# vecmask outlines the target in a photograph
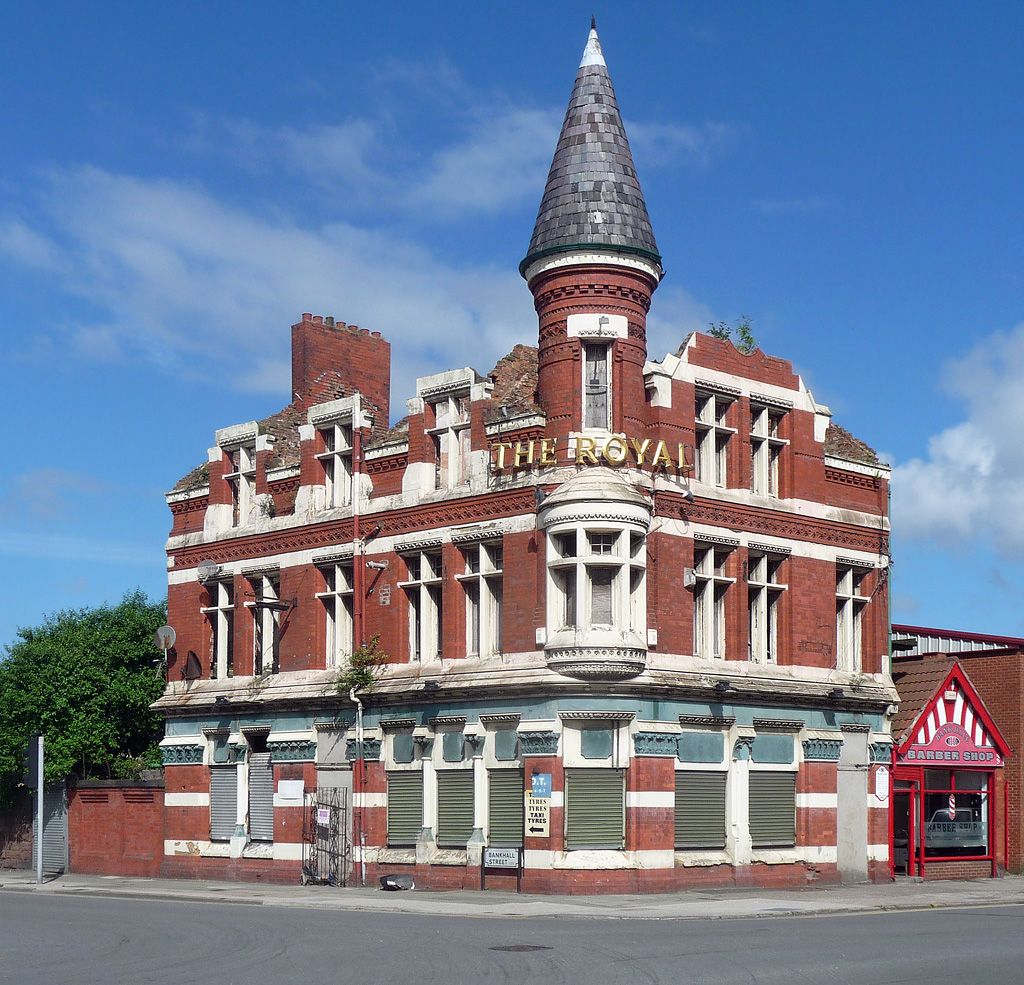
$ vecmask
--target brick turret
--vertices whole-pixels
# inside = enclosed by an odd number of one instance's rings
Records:
[[[519,269],[534,296],[539,319],[539,400],[548,417],[550,436],[566,437],[570,431],[590,429],[637,433],[642,425],[644,394],[643,368],[646,357],[646,313],[663,272],[660,258],[596,29],[593,22],[554,156],[528,252]]]

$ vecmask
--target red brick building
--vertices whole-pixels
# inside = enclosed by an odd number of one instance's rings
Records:
[[[590,32],[527,254],[520,268],[539,315],[537,346],[518,345],[487,374],[465,367],[419,379],[405,418],[389,428],[389,344],[376,334],[308,314],[292,328],[294,401],[278,415],[218,430],[207,460],[167,495],[174,519],[168,546],[169,620],[178,633],[160,709],[166,715],[165,874],[282,879],[321,878],[327,863],[368,880],[403,872],[434,888],[514,885],[535,892],[648,891],[696,885],[875,878],[888,875],[888,805],[871,798],[874,771],[891,760],[888,715],[896,695],[887,671],[888,473],[868,447],[834,425],[786,360],[697,333],[660,361],[646,351],[646,314],[664,272],[596,32]],[[355,648],[373,638],[384,657],[373,686],[352,693],[336,684]]]
[[[1006,869],[1017,874],[1023,870],[1022,847],[1024,841],[1024,773],[1020,754],[1024,733],[1024,639],[908,625],[893,625],[894,651],[892,668],[893,676],[902,678],[922,664],[932,667],[929,673],[940,674],[948,670],[949,661],[956,661],[970,680],[1006,745],[1008,753],[999,777],[1006,789]],[[1001,830],[996,835],[992,848],[999,851],[1002,866],[1003,834]],[[904,686],[900,685],[901,717],[911,710],[903,707]],[[997,810],[995,821],[1002,825],[1002,818]]]

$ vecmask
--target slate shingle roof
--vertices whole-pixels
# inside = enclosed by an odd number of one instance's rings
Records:
[[[644,255],[660,264],[660,258],[614,92],[596,34],[593,28],[576,79],[543,195],[527,257],[520,266],[521,273],[539,256],[585,246],[599,246]]]

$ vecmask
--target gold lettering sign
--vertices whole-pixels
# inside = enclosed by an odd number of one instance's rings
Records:
[[[683,443],[612,435],[599,447],[594,437],[584,435],[575,437],[575,443],[556,438],[540,438],[511,442],[495,442],[490,445],[492,471],[518,470],[561,465],[607,465],[613,467],[628,466],[670,469],[679,472],[693,472],[693,446]]]

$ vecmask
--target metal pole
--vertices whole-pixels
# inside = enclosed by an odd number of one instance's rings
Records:
[[[37,823],[36,828],[37,832],[36,859],[36,885],[42,884],[43,867],[44,809],[44,738],[41,733],[37,739]]]

